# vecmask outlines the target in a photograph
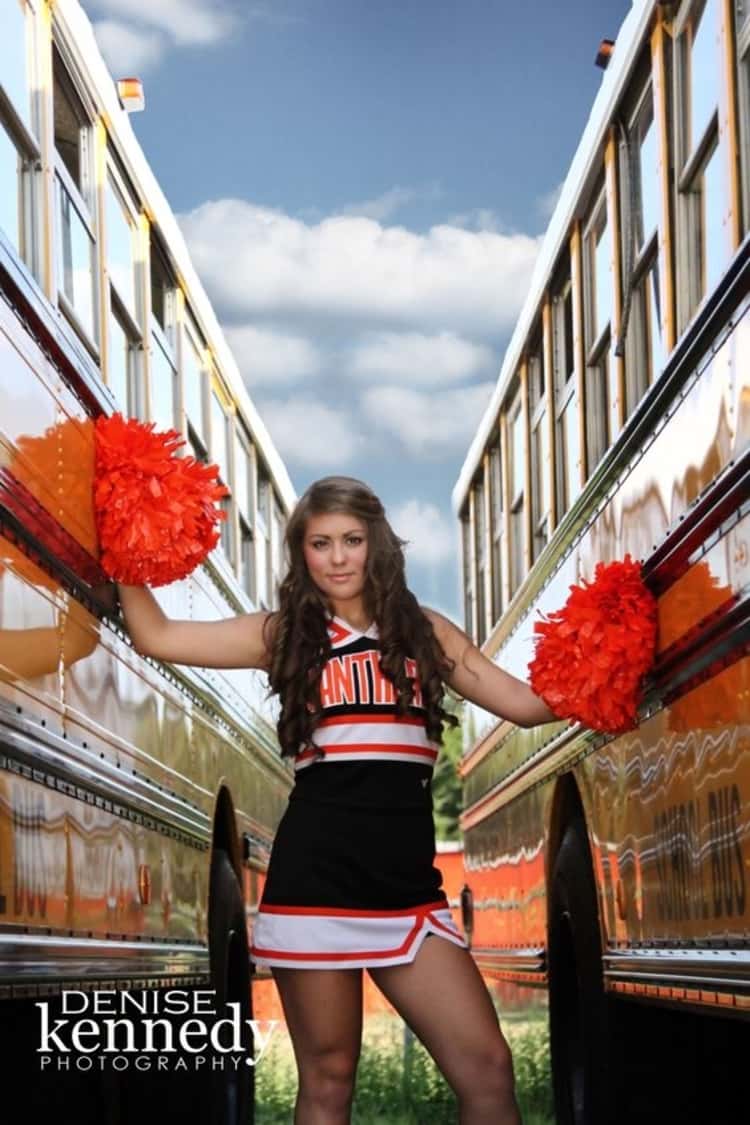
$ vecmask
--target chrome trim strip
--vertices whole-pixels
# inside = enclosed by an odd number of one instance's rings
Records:
[[[605,972],[605,980],[615,980],[636,981],[666,984],[673,986],[677,984],[736,990],[742,992],[746,990],[750,996],[750,982],[747,978],[715,977],[678,972],[661,975],[650,972]]]
[[[209,972],[208,948],[201,946],[185,946],[174,943],[139,941],[114,941],[41,935],[0,933],[0,980],[16,984],[33,980],[86,979],[96,980],[111,976],[122,977],[176,975],[205,975]]]
[[[65,791],[65,783],[75,788],[80,788],[123,806],[122,813],[132,810],[157,824],[161,822],[177,833],[187,836],[192,845],[207,848],[211,839],[211,826],[209,817],[174,794],[158,791],[146,778],[130,775],[125,785],[122,772],[87,749],[46,729],[41,729],[9,711],[6,705],[0,704],[0,768],[11,768],[2,751],[5,747],[27,767],[29,779],[44,784],[62,782],[63,786],[55,785]]]
[[[502,779],[473,803],[461,812],[461,826],[465,829],[465,821],[478,816],[483,819],[515,798],[520,788],[525,792],[569,769],[595,748],[590,743],[601,741],[601,735],[588,731],[579,724],[565,729],[549,743],[542,746],[536,761],[532,758],[528,759],[511,775]]]
[[[546,949],[528,949],[516,950],[498,949],[490,947],[472,947],[470,951],[473,957],[484,965],[502,971],[515,971],[545,973],[547,968],[546,959]]]
[[[621,952],[608,952],[603,955],[604,974],[613,975],[621,973],[666,973],[699,972],[705,969],[720,976],[745,973],[744,983],[750,986],[750,949],[731,950],[723,949],[689,949],[666,948],[662,949],[631,949]]]

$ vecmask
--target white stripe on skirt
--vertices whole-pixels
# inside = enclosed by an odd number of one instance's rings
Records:
[[[412,962],[427,933],[437,934],[463,948],[469,948],[452,919],[450,907],[427,904],[403,910],[376,911],[315,907],[261,907],[254,921],[251,959],[257,965],[300,968],[347,968],[384,966]]]

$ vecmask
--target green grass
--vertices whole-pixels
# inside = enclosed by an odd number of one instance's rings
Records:
[[[402,1021],[395,1016],[369,1017],[366,1024],[357,1076],[351,1125],[456,1125],[457,1107],[455,1096],[421,1042],[413,1037],[405,1047]],[[524,1125],[553,1125],[548,1040],[546,1022],[543,1018],[505,1018],[501,1024],[513,1051],[517,1094]],[[296,1068],[289,1038],[282,1023],[278,1028],[256,1071],[256,1125],[287,1125],[292,1119],[297,1086]]]

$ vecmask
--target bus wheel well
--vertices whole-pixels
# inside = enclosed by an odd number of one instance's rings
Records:
[[[242,869],[240,847],[237,835],[236,820],[233,801],[229,789],[223,784],[218,790],[214,812],[211,846],[212,855],[219,851],[225,852],[228,856],[237,877],[240,882]]]
[[[596,910],[596,888],[588,851],[586,829],[582,818],[566,821],[563,838],[555,855],[548,895],[547,950],[551,1065],[558,1125],[592,1125],[607,1120],[608,1092],[616,1075],[609,1056],[608,1000],[602,975],[600,935]]]
[[[546,883],[549,885],[558,852],[568,825],[574,821],[580,821],[585,827],[585,812],[579,789],[572,773],[566,773],[559,779],[553,796],[545,858],[546,874]]]
[[[208,939],[211,986],[214,991],[217,1011],[223,1014],[228,1003],[236,1005],[241,1017],[242,1052],[251,1060],[254,1054],[254,1037],[249,1022],[252,1018],[251,967],[248,945],[246,904],[244,899],[242,861],[233,800],[228,786],[220,782],[214,809],[209,875],[208,908]],[[205,1119],[217,1125],[251,1125],[254,1118],[254,1068],[236,1064],[224,1071],[223,1066],[210,1075],[211,1108]]]

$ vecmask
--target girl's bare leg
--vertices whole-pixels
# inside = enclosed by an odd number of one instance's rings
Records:
[[[299,1084],[293,1125],[349,1125],[362,1035],[362,969],[290,969],[272,967],[272,972],[281,1000],[297,1063]]]
[[[425,1046],[457,1096],[460,1113],[460,1125],[522,1125],[515,1095],[511,1052],[501,1030],[491,997],[470,953],[449,941],[433,935],[427,935],[412,964],[367,969],[377,986]]]

